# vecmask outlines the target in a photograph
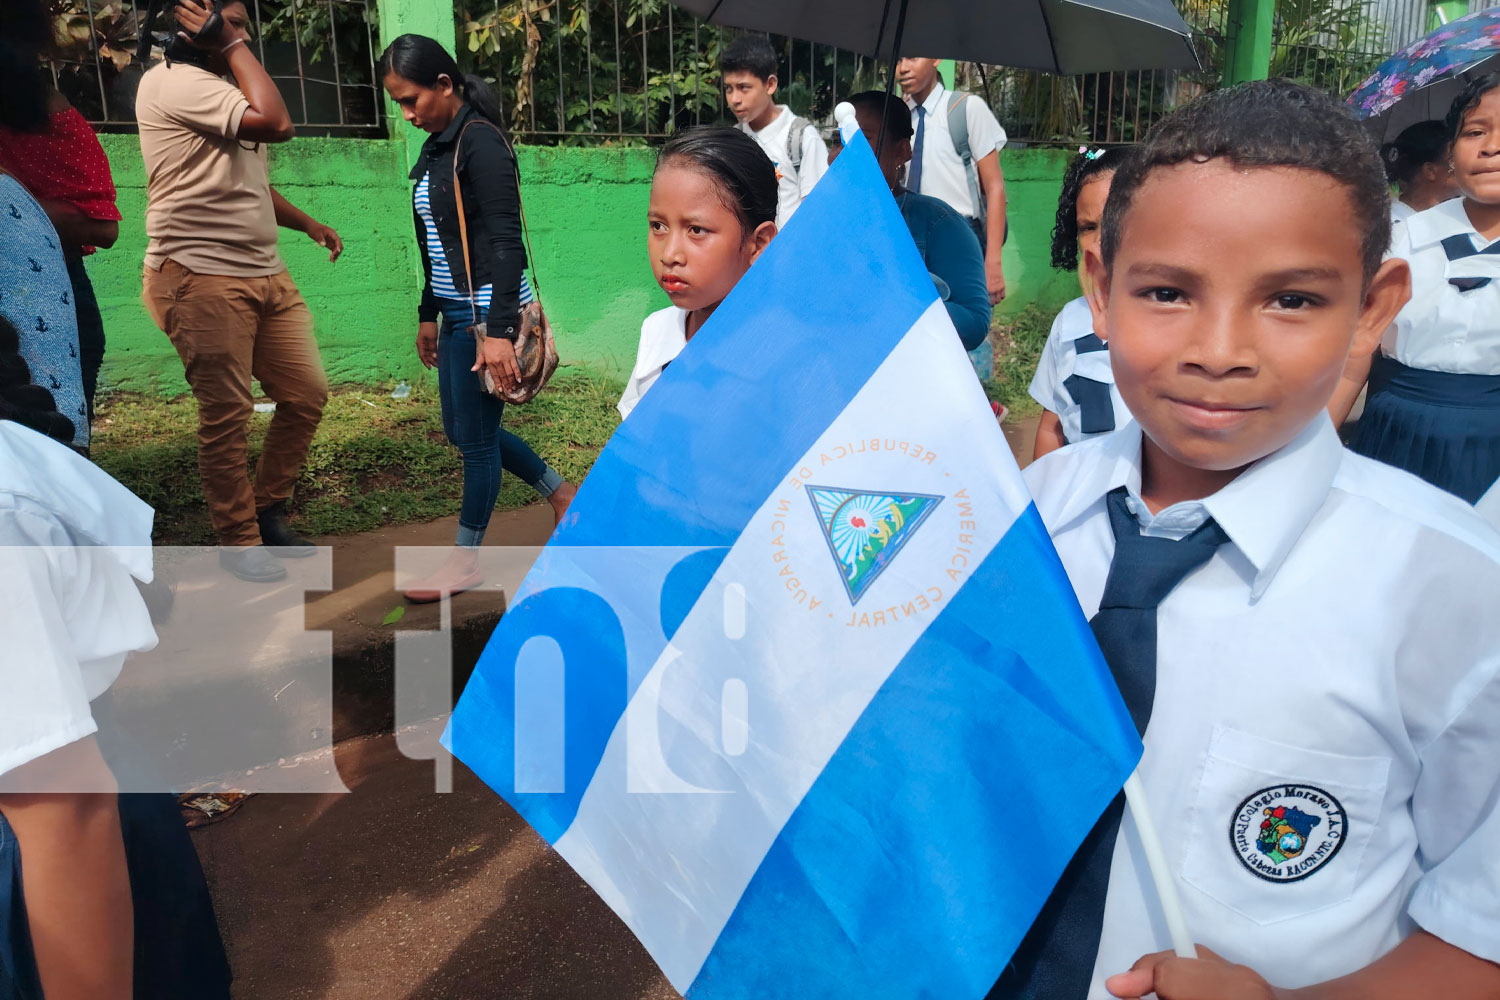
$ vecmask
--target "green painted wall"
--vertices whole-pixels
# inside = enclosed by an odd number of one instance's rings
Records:
[[[347,248],[337,263],[329,264],[326,252],[301,234],[281,229],[280,250],[314,314],[316,333],[331,380],[343,382],[384,378],[410,370],[407,360],[415,333],[415,275],[419,266],[413,241],[409,196],[405,188],[402,145],[390,141],[311,138],[274,148],[271,155],[272,182],[290,201],[338,230]],[[187,390],[179,359],[164,334],[157,329],[139,300],[144,249],[145,173],[135,135],[104,135],[100,138],[110,159],[124,219],[116,246],[93,256],[87,265],[100,301],[107,341],[103,378],[108,385],[175,393]]]
[[[997,318],[1002,321],[1031,306],[1038,306],[1052,314],[1081,293],[1076,273],[1060,272],[1051,267],[1051,241],[1063,176],[1072,153],[1063,149],[1038,148],[1002,151],[1001,164],[1005,180],[1009,234],[1003,257],[1008,298],[996,309]]]
[[[413,351],[420,269],[413,236],[404,138],[389,141],[303,138],[271,150],[271,181],[296,205],[339,230],[347,250],[336,264],[301,234],[281,231],[281,252],[311,308],[325,365],[334,383],[372,382],[415,377],[420,370]],[[653,283],[643,247],[644,221],[654,152],[640,148],[521,147],[519,153],[541,289],[565,362],[620,373],[632,364],[641,319],[668,302]],[[104,135],[125,219],[118,244],[88,263],[104,315],[108,345],[103,376],[107,386],[175,393],[186,390],[177,356],[140,304],[140,272],[144,249],[145,176],[135,135]],[[1050,236],[1066,151],[1018,150],[1003,154],[1012,233],[1004,255],[1009,297],[999,311],[1001,318],[1034,303],[1054,310],[1078,293],[1075,278],[1048,267]]]

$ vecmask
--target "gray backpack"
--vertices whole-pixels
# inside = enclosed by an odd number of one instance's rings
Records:
[[[975,164],[969,141],[967,118],[962,105],[964,101],[973,95],[964,92],[950,91],[947,96],[947,120],[953,145],[963,164],[968,183],[971,199],[976,208],[979,221],[983,225],[987,216],[987,204],[983,198]]]
[[[808,120],[799,116],[794,116],[789,127],[787,142],[788,150],[788,160],[791,165],[794,179],[800,174],[800,169],[803,156],[803,137],[806,129],[811,124]]]

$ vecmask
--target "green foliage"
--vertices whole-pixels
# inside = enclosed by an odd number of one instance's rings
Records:
[[[1341,99],[1372,72],[1389,54],[1386,26],[1369,16],[1367,0],[1277,0],[1270,75],[1287,77],[1327,91]]]
[[[495,85],[511,128],[532,141],[569,143],[636,142],[690,124],[730,120],[721,100],[717,60],[729,32],[699,23],[663,0],[507,0],[496,5],[479,0],[459,0],[456,7],[460,66]],[[776,99],[815,119],[830,115],[835,95],[848,95],[859,81],[866,62],[830,48],[772,36],[785,68]]]
[[[367,5],[345,0],[260,0],[259,9],[263,37],[266,42],[297,42],[306,65],[317,65],[330,72],[336,51],[340,83],[370,83],[371,37],[379,27],[374,1]]]
[[[1031,306],[1004,323],[997,324],[990,336],[994,345],[995,366],[992,378],[985,383],[986,394],[1009,408],[1013,417],[1028,416],[1039,409],[1027,390],[1034,375],[1051,326],[1052,315],[1038,306]]]

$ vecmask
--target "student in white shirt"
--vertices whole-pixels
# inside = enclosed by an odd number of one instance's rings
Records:
[[[154,647],[157,634],[137,583],[152,580],[151,508],[63,443],[73,438],[71,422],[57,413],[49,392],[33,384],[17,350],[15,332],[0,326],[0,631],[6,647],[0,658],[0,998],[77,997],[126,1000],[132,996],[228,998],[230,975],[201,871],[172,794],[114,794],[115,782],[90,703],[114,683],[129,652]]]
[[[1500,73],[1476,78],[1456,99],[1448,117],[1454,175],[1462,196],[1413,215],[1396,228],[1391,254],[1410,264],[1413,293],[1373,357],[1352,365],[1330,409],[1336,423],[1345,420],[1368,374],[1369,396],[1350,447],[1360,453],[1407,470],[1473,504],[1500,478]]]
[[[1403,130],[1394,141],[1384,144],[1380,150],[1388,180],[1397,187],[1398,197],[1392,201],[1392,222],[1401,222],[1420,211],[1424,211],[1459,194],[1448,158],[1449,141],[1446,123],[1433,120],[1416,123]]]
[[[1261,81],[1209,94],[1165,119],[1115,176],[1099,254],[1088,257],[1096,326],[1110,341],[1116,378],[1136,423],[1049,455],[1026,470],[1027,482],[1144,739],[1139,773],[1199,957],[1175,958],[1132,817],[1090,835],[1096,850],[1076,857],[992,996],[1220,998],[1325,998],[1492,997],[1500,993],[1500,686],[1499,537],[1466,507],[1413,477],[1344,451],[1324,410],[1348,356],[1376,341],[1406,298],[1406,263],[1384,258],[1390,197],[1378,159],[1355,124],[1326,95],[1287,81]]]
[[[650,387],[697,333],[776,234],[776,177],[755,143],[742,132],[730,128],[702,127],[679,130],[660,150],[654,175],[648,212],[648,254],[655,279],[674,304],[651,315],[643,322],[636,364],[617,407],[623,419],[628,417]]]
[[[1043,408],[1033,450],[1033,461],[1066,444],[1115,429],[1131,419],[1114,381],[1106,343],[1094,333],[1092,316],[1084,296],[1067,303],[1054,320],[1028,392]],[[1053,232],[1052,267],[1069,272],[1077,271],[1081,254],[1097,249],[1100,224],[1114,171],[1127,155],[1127,147],[1091,150],[1082,146],[1065,173]]]
[[[969,220],[985,254],[987,283],[992,305],[1005,298],[1006,290],[1001,257],[1006,234],[1006,197],[999,153],[1008,139],[989,107],[976,96],[946,91],[937,70],[937,58],[903,58],[897,64],[896,73],[902,92],[912,109],[913,155],[905,185],[911,191],[940,198]],[[967,133],[955,136],[950,121],[959,112]]]
[[[797,208],[829,168],[828,150],[817,128],[785,105],[775,103],[774,96],[778,87],[776,54],[764,36],[740,35],[722,50],[719,65],[727,104],[739,123],[738,127],[756,141],[774,167],[778,188],[777,228],[784,228]]]

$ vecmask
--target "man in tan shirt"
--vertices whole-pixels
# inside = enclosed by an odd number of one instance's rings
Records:
[[[181,358],[199,408],[198,446],[200,474],[224,567],[243,579],[264,583],[286,577],[278,556],[311,556],[315,550],[288,526],[284,512],[326,402],[327,384],[313,337],[311,315],[277,251],[277,226],[302,231],[337,258],[343,249],[338,234],[288,203],[268,183],[266,144],[291,140],[294,129],[281,95],[246,43],[249,17],[242,0],[233,0],[222,8],[223,29],[211,43],[193,43],[202,55],[195,63],[166,59],[143,74],[135,104],[148,183],[147,234],[143,298],[157,325],[168,335]],[[247,474],[252,377],[277,404],[252,484]],[[211,13],[199,0],[180,0],[175,15],[185,32],[198,32]]]

